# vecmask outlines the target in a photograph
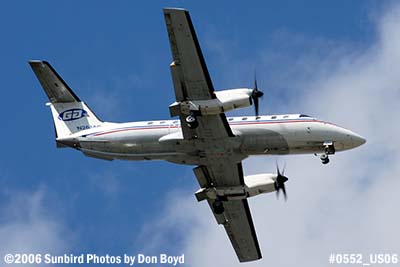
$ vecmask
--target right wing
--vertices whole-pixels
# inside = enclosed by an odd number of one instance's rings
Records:
[[[253,222],[247,199],[243,199],[239,200],[233,200],[223,201],[224,211],[221,215],[214,212],[213,205],[213,200],[208,200],[209,205],[218,223],[223,225],[240,262],[254,261],[262,258],[261,252]],[[244,184],[243,172],[241,163],[237,164],[221,159],[220,163],[216,161],[205,166],[199,166],[194,169],[194,172],[202,188],[210,187],[210,184],[221,186],[232,186],[240,184]]]
[[[262,257],[255,230],[250,211],[247,199],[242,200],[232,200],[224,202],[224,208],[225,210],[224,215],[226,218],[226,222],[223,224],[228,236],[240,262],[245,262],[257,260],[262,258]],[[212,204],[211,204],[209,200],[210,208]]]

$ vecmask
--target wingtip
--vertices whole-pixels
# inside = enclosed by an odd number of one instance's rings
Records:
[[[49,66],[50,65],[47,61],[43,60],[28,60],[28,64],[32,66],[37,65],[35,66],[39,65],[43,66],[45,65]]]
[[[181,11],[188,12],[188,10],[184,8],[168,7],[164,8],[163,9],[164,12]]]
[[[41,60],[28,60],[28,62],[30,65],[34,64],[38,64],[44,62]]]

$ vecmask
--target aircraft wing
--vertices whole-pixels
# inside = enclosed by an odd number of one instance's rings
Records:
[[[202,100],[215,98],[214,91],[210,76],[207,69],[191,19],[188,11],[181,9],[164,9],[164,13],[173,59],[173,63],[171,63],[173,79],[177,101],[182,101],[187,99],[196,100]]]
[[[262,258],[262,257],[248,203],[246,199],[239,200],[233,200],[223,201],[224,211],[221,215],[215,213],[212,206],[214,200],[208,200],[211,209],[218,223],[223,225],[240,262],[253,261]],[[227,186],[237,184],[244,184],[243,172],[241,163],[233,164],[221,158],[220,161],[215,160],[206,166],[199,166],[194,169],[195,174],[202,188],[206,188],[211,184],[221,186]]]
[[[181,9],[164,9],[164,13],[173,59],[170,66],[177,102],[197,100],[208,100],[216,98],[210,76],[192,23],[188,11]],[[180,115],[181,124],[184,140],[195,140],[194,145],[203,160],[201,165],[194,169],[197,178],[202,188],[244,185],[244,180],[241,159],[234,152],[225,150],[225,144],[233,140],[234,135],[227,121],[225,114],[198,116],[199,126],[193,130],[186,125],[185,119],[186,115]],[[238,200],[223,201],[224,209],[223,214],[216,214],[212,207],[213,200],[208,201],[218,223],[223,224],[234,249],[241,262],[256,260],[262,258],[247,200]]]
[[[213,85],[193,26],[188,10],[180,9],[164,9],[164,14],[170,43],[173,59],[173,61],[170,66],[175,92],[177,102],[189,100],[208,100],[216,98]],[[199,116],[199,122],[200,126],[198,130],[215,138],[223,137],[234,136],[227,121],[225,114],[224,113],[217,115],[212,115],[203,117]],[[191,139],[195,136],[199,136],[197,132],[186,126],[185,117],[180,116],[184,139]]]

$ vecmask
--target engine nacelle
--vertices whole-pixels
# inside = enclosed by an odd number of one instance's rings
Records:
[[[215,92],[217,98],[208,100],[197,100],[180,102],[176,102],[170,105],[170,110],[171,116],[178,116],[182,114],[188,115],[194,112],[195,113],[203,115],[214,115],[218,114],[235,109],[240,108],[251,106],[252,102],[251,100],[251,96],[253,89],[242,88],[240,89],[233,89],[218,91]]]
[[[239,89],[232,89],[219,91],[215,92],[217,98],[222,104],[224,111],[227,111],[240,108],[251,106],[252,102],[251,100],[251,96],[253,89],[243,88]]]
[[[245,185],[243,186],[218,187],[206,188],[202,188],[195,193],[197,200],[200,201],[207,199],[216,200],[216,199],[225,200],[232,200],[243,199],[265,193],[273,192],[277,190],[275,184],[277,178],[277,174],[267,173],[260,174],[245,176],[244,179]]]
[[[276,182],[277,174],[267,173],[263,173],[265,174],[260,174],[245,176],[244,179],[245,184],[247,193],[249,198],[250,197],[255,196],[259,194],[272,192],[276,191],[275,182]]]

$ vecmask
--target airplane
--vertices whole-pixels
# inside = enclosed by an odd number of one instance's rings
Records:
[[[31,60],[29,63],[49,99],[48,105],[52,113],[56,134],[56,144],[58,148],[70,147],[80,151],[87,156],[107,160],[164,160],[179,164],[194,165],[194,173],[201,187],[195,194],[198,201],[207,201],[218,224],[223,225],[240,262],[255,261],[262,257],[247,199],[261,194],[281,191],[286,199],[285,183],[289,180],[278,167],[276,173],[266,173],[244,176],[241,161],[252,155],[277,155],[310,154],[319,155],[323,164],[328,164],[330,155],[357,147],[367,142],[362,136],[335,124],[302,114],[259,115],[259,98],[264,95],[258,88],[256,78],[253,88],[241,88],[215,91],[190,16],[188,10],[175,8],[163,9],[173,59],[170,67],[176,99],[169,107],[170,115],[177,119],[121,123],[104,122],[78,97],[47,61]],[[227,117],[226,112],[253,105],[255,109],[255,116]]]

